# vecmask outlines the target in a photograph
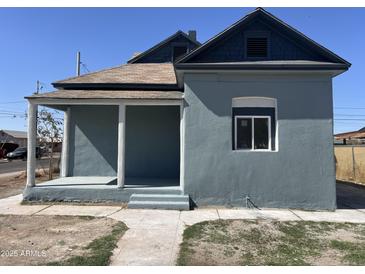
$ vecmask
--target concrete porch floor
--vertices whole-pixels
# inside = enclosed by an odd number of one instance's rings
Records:
[[[75,186],[80,187],[110,186],[117,187],[117,177],[113,176],[73,176],[71,177],[63,177],[52,180],[36,185],[36,187],[51,187],[49,186],[58,187],[71,187]],[[148,188],[159,187],[179,187],[179,178],[138,178],[126,177],[125,180],[125,188],[140,188],[144,187]]]
[[[74,177],[64,177],[38,184],[33,187],[27,187],[23,193],[23,199],[33,201],[73,201],[96,202],[128,202],[131,195],[135,193],[138,194],[181,194],[182,191],[178,183],[178,179],[142,178],[126,178],[124,188],[117,188],[117,178],[112,176],[76,176]]]

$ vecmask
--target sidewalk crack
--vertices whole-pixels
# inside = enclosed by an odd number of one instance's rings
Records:
[[[40,209],[40,210],[35,212],[30,215],[31,216],[32,216],[50,207],[54,205],[49,205],[44,208]]]
[[[303,221],[305,219],[303,219],[297,214],[290,209],[288,209],[290,212],[301,220]]]

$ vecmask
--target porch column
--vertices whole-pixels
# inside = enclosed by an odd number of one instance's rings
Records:
[[[27,144],[27,182],[26,180],[27,187],[31,187],[35,186],[35,175],[36,157],[35,152],[36,154],[36,138],[37,132],[36,134],[37,122],[37,111],[38,105],[33,103],[29,101],[28,106],[28,121]]]
[[[69,161],[69,142],[70,126],[70,122],[71,108],[67,107],[66,111],[64,113],[64,122],[63,139],[62,146],[61,165],[61,177],[67,177],[68,175]]]
[[[117,184],[118,188],[122,188],[124,187],[125,175],[125,127],[126,107],[124,103],[123,103],[119,105],[119,113],[118,134],[118,158],[117,179]]]

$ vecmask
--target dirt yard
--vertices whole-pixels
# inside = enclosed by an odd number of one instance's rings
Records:
[[[20,172],[20,175],[16,176],[12,175],[13,176],[1,176],[0,174],[0,199],[8,197],[22,193],[25,187],[26,183],[26,173],[24,172]],[[45,172],[37,172],[36,177],[36,183],[41,183],[48,180],[48,174]],[[54,179],[58,177],[60,175],[58,174],[57,173],[53,175]]]
[[[365,265],[365,224],[361,224],[314,222],[283,222],[264,220],[251,221],[239,220],[218,220],[199,223],[189,227],[185,230],[178,260],[178,265],[301,265]]]
[[[80,217],[64,216],[34,216],[0,215],[0,265],[108,265],[112,250],[116,247],[116,243],[128,228],[123,223],[107,218]]]

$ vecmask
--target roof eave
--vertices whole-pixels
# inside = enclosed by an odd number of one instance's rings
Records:
[[[216,69],[223,70],[338,70],[345,71],[350,67],[345,64],[284,64],[236,64],[230,63],[226,64],[222,63],[218,64],[212,63],[184,63],[180,64],[175,65],[176,70],[198,70],[202,69],[207,70],[218,70]]]
[[[109,89],[113,90],[114,89],[137,90],[141,89],[152,90],[161,90],[159,89],[168,90],[178,90],[180,89],[177,84],[168,83],[166,84],[161,84],[139,83],[52,83],[53,86],[58,89],[66,89],[64,90],[71,89],[104,89],[108,90]]]

